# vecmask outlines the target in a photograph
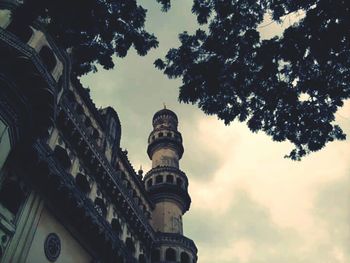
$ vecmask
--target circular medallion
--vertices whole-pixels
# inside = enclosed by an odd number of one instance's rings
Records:
[[[58,235],[54,233],[50,233],[46,238],[44,245],[44,248],[45,254],[48,260],[52,262],[55,262],[59,256],[61,251],[61,243],[60,239]]]

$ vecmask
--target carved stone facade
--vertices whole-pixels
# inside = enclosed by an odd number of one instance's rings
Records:
[[[11,13],[21,1],[11,0],[0,0],[0,262],[66,262],[163,263],[168,262],[197,263],[197,249],[193,241],[183,235],[182,216],[189,209],[191,200],[187,191],[188,181],[186,174],[179,169],[179,161],[183,155],[182,137],[177,128],[178,120],[174,112],[164,109],[155,114],[147,152],[152,161],[152,169],[143,177],[142,172],[136,173],[125,152],[120,149],[121,125],[117,114],[111,106],[98,111],[90,98],[89,93],[78,80],[70,76],[70,59],[68,53],[59,48],[39,23],[19,27],[11,19]]]

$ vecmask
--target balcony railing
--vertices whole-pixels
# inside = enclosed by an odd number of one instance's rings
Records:
[[[80,191],[76,188],[74,182],[73,177],[64,170],[61,165],[56,165],[58,164],[53,157],[53,152],[47,145],[43,143],[37,142],[34,147],[41,157],[45,160],[48,165],[50,172],[59,177],[62,182],[64,186],[70,189],[70,194],[78,204],[79,207],[83,207],[89,214],[92,218],[92,222],[93,222],[99,225],[99,228],[104,230],[104,234],[114,245],[121,253],[126,262],[134,263],[138,262],[131,254],[127,249],[125,245],[113,231],[111,225],[107,222],[105,218],[100,215],[96,210],[92,201],[88,198]]]
[[[153,240],[154,238],[154,232],[148,221],[145,217],[142,210],[138,206],[135,202],[132,195],[128,191],[119,178],[117,173],[111,166],[104,154],[100,153],[100,149],[94,141],[90,139],[88,134],[85,131],[85,125],[84,125],[71,107],[69,102],[64,98],[62,98],[62,109],[72,121],[84,140],[91,150],[103,169],[104,169],[109,176],[110,179],[117,188],[129,205],[138,219],[143,225],[145,229]]]

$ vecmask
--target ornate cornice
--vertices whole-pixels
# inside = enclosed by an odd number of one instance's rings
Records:
[[[184,248],[192,252],[195,257],[197,257],[197,254],[198,250],[194,242],[190,239],[180,234],[172,233],[165,233],[157,232],[156,235],[156,239],[155,246],[166,245],[180,247]]]
[[[1,28],[0,29],[0,43],[2,46],[2,52],[7,52],[6,54],[10,60],[3,68],[7,78],[11,78],[15,83],[17,93],[25,97],[26,100],[29,107],[33,109],[37,109],[37,114],[33,117],[39,117],[36,122],[32,121],[35,132],[46,132],[47,128],[52,125],[56,114],[57,84],[50,73],[42,62],[36,50],[24,43],[13,34]],[[32,70],[31,75],[26,78],[22,77],[18,79],[18,73],[22,66],[22,71],[27,71]],[[1,57],[5,63],[6,57],[2,53]],[[27,74],[31,72],[23,72]]]
[[[154,140],[149,144],[147,149],[147,153],[150,159],[151,159],[153,154],[156,149],[163,148],[173,148],[178,152],[179,158],[180,159],[181,159],[184,151],[184,148],[181,142],[180,142],[174,138],[165,136],[161,137],[159,137]]]
[[[185,173],[178,168],[170,166],[159,166],[153,168],[146,173],[144,177],[144,181],[146,181],[152,176],[158,174],[174,173],[181,177],[181,178],[185,180],[186,184],[188,184],[188,179]]]
[[[48,171],[46,174],[48,182],[40,182],[47,187],[46,191],[54,197],[54,202],[62,202],[66,208],[71,207],[75,214],[81,214],[83,218],[74,217],[79,223],[76,227],[92,238],[89,240],[99,241],[94,239],[97,237],[108,245],[103,247],[103,250],[111,250],[108,254],[100,256],[105,257],[121,256],[128,262],[133,263],[137,263],[137,261],[126,248],[123,242],[113,231],[110,224],[97,212],[91,200],[85,196],[82,192],[77,189],[71,175],[69,175],[53,157],[52,150],[44,143],[39,141],[34,144],[33,148],[38,156],[38,169],[42,172],[43,167],[47,167]],[[95,231],[84,231],[83,227],[91,229],[95,229]],[[84,220],[86,224],[81,224],[81,220]],[[61,197],[57,198],[57,193]],[[101,247],[100,244],[96,247]],[[34,174],[41,174],[39,172]]]
[[[139,188],[140,191],[150,207],[154,207],[154,205],[152,201],[150,199],[145,190],[145,188],[142,179],[136,174],[135,170],[130,161],[126,153],[119,149],[118,155],[126,166],[128,171],[129,171],[131,176],[133,180]]]
[[[79,118],[71,107],[70,107],[68,102],[66,102],[65,98],[62,98],[62,102],[63,104],[61,110],[72,123],[75,128],[75,131],[79,133],[79,137],[81,137],[81,142],[85,144],[84,148],[86,153],[91,155],[90,159],[93,160],[93,167],[97,167],[100,173],[105,175],[99,179],[106,181],[110,181],[108,182],[115,187],[114,193],[116,191],[120,193],[120,197],[127,206],[131,208],[132,213],[138,220],[151,238],[154,236],[154,232],[143,212],[140,209],[131,195],[122,182],[122,179],[115,169],[112,168],[109,162],[103,153],[101,153],[99,148],[94,141],[90,139],[88,134],[85,131],[84,126]]]
[[[189,210],[191,202],[191,199],[187,191],[177,185],[166,183],[162,183],[160,184],[152,185],[152,186],[148,188],[148,192],[153,202],[158,203],[158,202],[171,199],[172,200],[174,200],[180,204],[182,208],[182,212],[184,213]]]
[[[0,29],[0,41],[4,42],[5,43],[10,47],[14,49],[21,54],[28,58],[33,64],[36,68],[38,72],[48,84],[48,87],[53,94],[58,95],[56,94],[56,90],[55,88],[57,84],[50,73],[51,72],[48,72],[45,66],[42,62],[38,54],[35,49],[34,49],[25,43],[21,42],[15,35],[1,28]]]

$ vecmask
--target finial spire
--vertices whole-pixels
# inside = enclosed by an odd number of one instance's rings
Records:
[[[164,109],[166,109],[166,105],[163,101]]]
[[[140,170],[139,168],[138,174],[140,177],[141,178],[142,178],[143,172],[142,165],[140,165]]]

